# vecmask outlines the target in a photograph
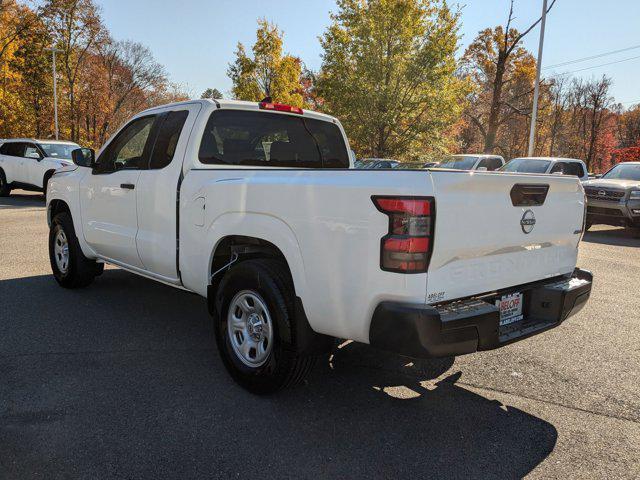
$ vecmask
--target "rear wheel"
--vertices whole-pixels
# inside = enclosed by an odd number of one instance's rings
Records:
[[[0,197],[5,197],[10,195],[11,188],[9,186],[6,180],[5,174],[1,169],[0,172]]]
[[[232,267],[222,280],[216,296],[217,314],[215,329],[217,344],[223,363],[233,378],[245,389],[258,394],[268,394],[301,382],[312,368],[317,357],[311,355],[296,354],[296,337],[294,317],[294,305],[295,295],[291,279],[285,265],[281,261],[266,259],[244,261]]]
[[[104,266],[84,256],[75,233],[71,216],[66,211],[58,214],[53,218],[49,236],[49,252],[51,268],[56,281],[65,288],[78,288],[87,286],[93,281],[94,277],[100,274]]]

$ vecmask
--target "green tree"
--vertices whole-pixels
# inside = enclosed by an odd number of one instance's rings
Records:
[[[227,72],[233,83],[232,92],[235,98],[250,101],[259,101],[266,97],[271,97],[275,101],[300,107],[304,106],[300,80],[301,74],[301,63],[299,58],[283,54],[283,33],[273,24],[262,18],[258,23],[258,28],[256,34],[256,41],[252,48],[253,58],[249,57],[243,45],[238,43],[235,62],[230,64]]]
[[[202,93],[201,98],[204,99],[222,99],[223,97],[221,92],[216,88],[208,88]]]
[[[332,23],[321,38],[321,44],[324,50],[322,68],[317,80],[317,93],[321,98],[324,109],[340,118],[355,149],[362,155],[405,158],[423,156],[444,149],[446,134],[460,115],[466,84],[454,75],[456,68],[455,54],[458,42],[459,14],[451,11],[445,2],[426,0],[338,0],[338,12],[332,15]]]

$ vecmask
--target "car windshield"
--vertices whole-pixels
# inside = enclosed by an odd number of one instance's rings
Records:
[[[40,146],[45,153],[47,157],[51,157],[63,159],[71,159],[72,157],[71,152],[76,149],[81,147],[76,144],[45,143],[39,143]]]
[[[545,173],[547,170],[551,162],[547,160],[522,158],[518,158],[510,161],[498,170],[510,172],[531,173]]]
[[[640,164],[619,164],[605,174],[602,178],[611,179],[631,180],[635,180],[640,181]]]
[[[437,167],[442,168],[464,170],[468,170],[472,169],[476,162],[479,157],[473,156],[448,156],[443,159]]]

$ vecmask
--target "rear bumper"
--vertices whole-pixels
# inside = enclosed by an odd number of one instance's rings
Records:
[[[571,275],[519,287],[491,296],[458,301],[440,306],[421,305],[392,302],[381,302],[373,313],[369,337],[371,346],[416,358],[427,358],[459,355],[497,348],[542,332],[557,326],[584,306],[590,295],[592,283],[592,273],[577,268]],[[524,295],[523,320],[501,327],[499,323],[500,315],[494,300],[511,291],[521,291]]]

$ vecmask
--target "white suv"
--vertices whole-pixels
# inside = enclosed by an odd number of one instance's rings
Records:
[[[80,147],[74,142],[46,140],[22,139],[9,139],[0,141],[0,196],[8,196],[11,190],[17,188],[28,190],[46,192],[48,180],[56,170],[73,164],[71,160],[71,152]]]

